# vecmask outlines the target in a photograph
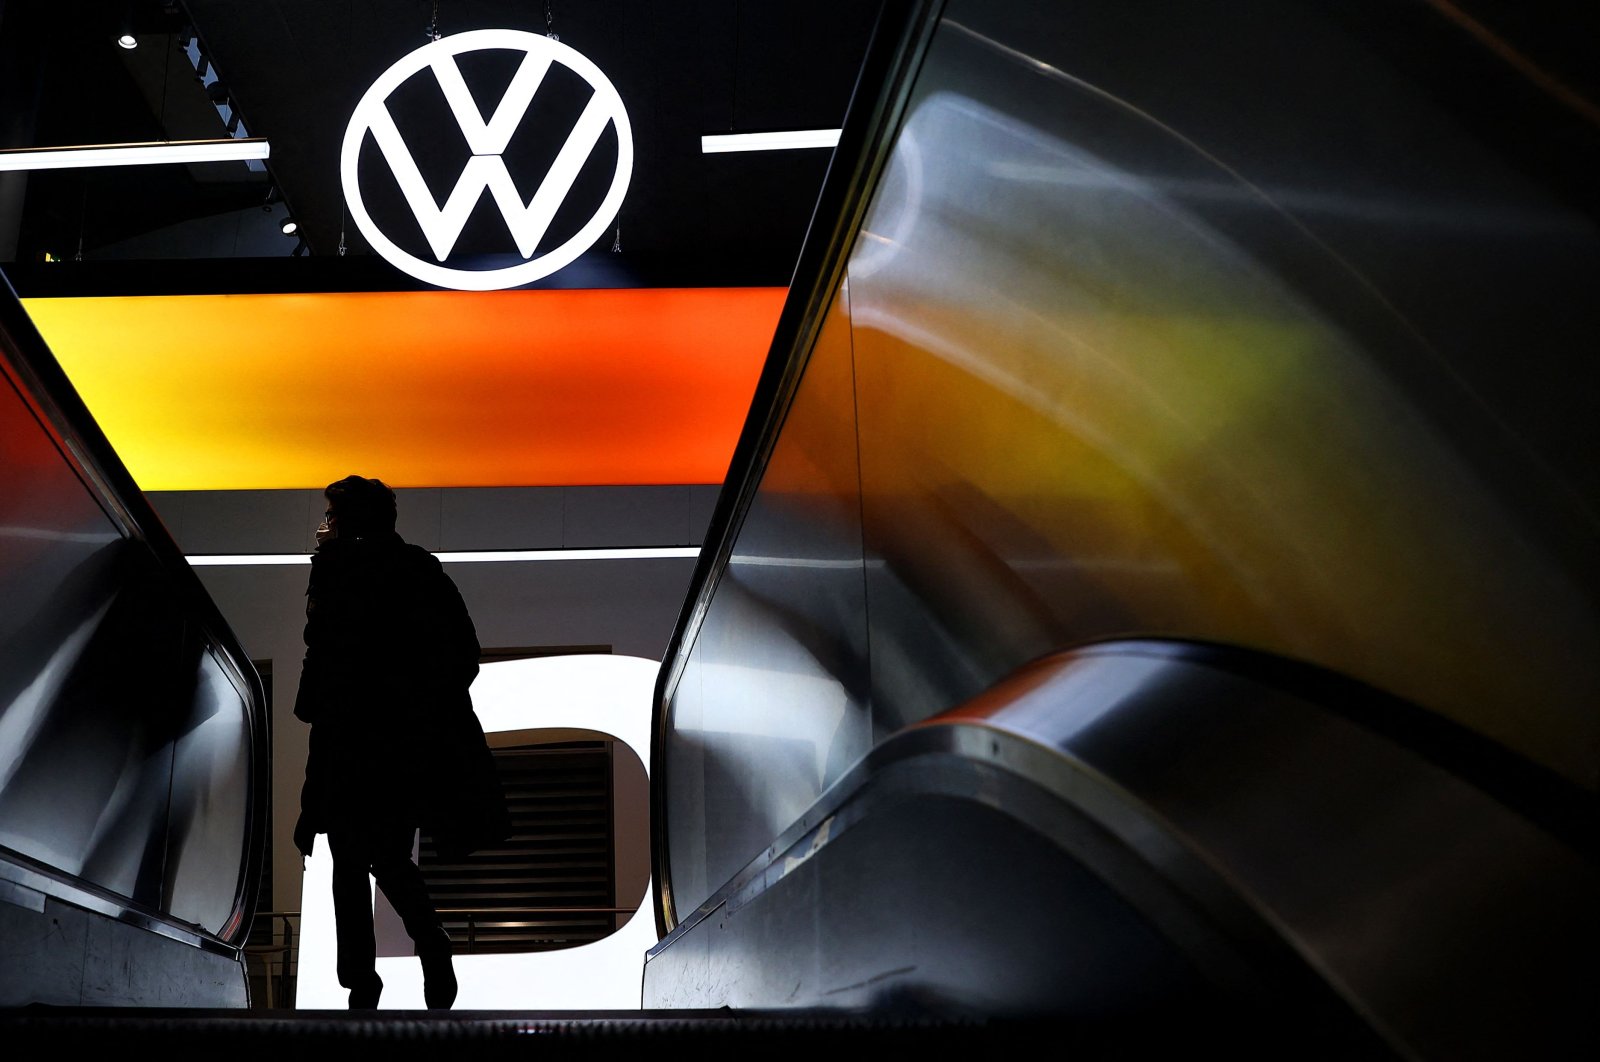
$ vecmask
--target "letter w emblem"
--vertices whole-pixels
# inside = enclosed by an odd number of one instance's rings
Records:
[[[370,129],[436,259],[442,262],[451,252],[470,215],[486,188],[492,196],[524,259],[531,257],[613,115],[598,92],[591,97],[531,200],[524,205],[502,157],[551,65],[551,57],[527,53],[493,114],[486,123],[462,76],[453,54],[432,58],[431,67],[472,154],[442,208],[437,204],[384,103],[373,110]]]

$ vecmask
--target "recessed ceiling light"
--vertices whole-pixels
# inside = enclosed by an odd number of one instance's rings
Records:
[[[284,235],[292,235],[298,230],[298,223],[291,217],[285,217],[280,224],[280,229]]]
[[[117,44],[124,49],[131,50],[136,48],[138,43],[135,37],[129,33],[124,33],[117,38]]]

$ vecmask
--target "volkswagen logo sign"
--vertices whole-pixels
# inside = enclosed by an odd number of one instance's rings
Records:
[[[499,290],[538,280],[566,266],[594,244],[615,217],[629,185],[633,159],[632,129],[616,89],[593,62],[566,44],[536,33],[508,30],[478,30],[442,38],[407,54],[387,69],[364,94],[351,117],[341,148],[341,180],[351,219],[378,254],[405,273],[436,286],[466,290]],[[423,72],[430,71],[471,153],[442,206],[430,189],[387,104],[392,94]],[[553,67],[566,67],[592,90],[529,200],[525,202],[503,156]],[[405,250],[376,224],[363,196],[359,176],[360,155],[370,136],[424,237],[433,262]],[[598,209],[569,238],[541,254],[535,253],[608,127],[616,129],[616,168]],[[477,270],[444,266],[475,208],[487,191],[522,261],[500,268]],[[521,53],[520,63],[487,120],[463,77],[457,58],[478,51]],[[523,174],[530,187],[535,175]]]

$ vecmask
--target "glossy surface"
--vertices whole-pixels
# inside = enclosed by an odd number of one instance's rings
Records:
[[[1591,792],[1600,787],[1599,479],[1593,470],[1598,312],[1581,279],[1600,272],[1600,239],[1558,167],[1534,168],[1516,154],[1516,122],[1591,147],[1595,135],[1553,101],[1521,97],[1518,76],[1433,13],[1392,13],[1373,23],[1309,5],[1173,11],[1144,5],[1075,5],[1069,10],[956,0],[944,8],[847,270],[852,379],[839,379],[822,342],[778,440],[778,453],[824,433],[836,442],[815,495],[784,487],[779,457],[768,468],[668,708],[670,741],[705,759],[665,765],[670,810],[715,802],[726,778],[760,780],[737,791],[730,816],[668,814],[674,906],[691,910],[818,788],[794,757],[831,739],[841,690],[866,691],[872,726],[837,732],[841,763],[903,727],[956,705],[1042,653],[1113,637],[1151,635],[1235,644],[1327,666],[1410,701]],[[828,581],[812,578],[772,587],[752,612],[737,558],[748,551],[794,563],[816,556],[814,537],[847,543],[859,524],[866,595],[845,607]],[[1514,115],[1452,103],[1464,87],[1520,106]],[[794,667],[795,646],[857,646],[864,623],[867,651],[828,651]],[[738,720],[741,730],[676,707],[692,698]],[[1399,40],[1442,61],[1411,64]],[[805,402],[805,389],[830,391],[832,403]]]
[[[171,766],[170,707],[165,689],[182,635],[181,621],[134,551],[81,483],[8,379],[1,397],[7,459],[1,469],[6,551],[0,555],[0,583],[7,605],[0,647],[0,764],[0,842],[3,846],[150,906],[159,906]]]
[[[0,846],[51,856],[53,827],[18,813],[15,805],[30,786],[30,760],[61,740],[50,735],[59,725],[52,712],[113,601],[116,592],[112,575],[122,541],[119,530],[70,473],[8,376],[0,379],[0,438],[4,442],[0,506],[0,599],[6,603],[0,614],[0,810]],[[75,863],[77,852],[60,858]]]
[[[0,992],[7,1000],[58,1000],[76,990],[80,1001],[242,1006],[247,992],[234,943],[253,898],[264,815],[258,786],[266,763],[259,688],[238,648],[154,515],[134,491],[6,291],[0,312],[0,600],[0,841],[0,877],[51,904],[62,900],[88,912],[73,931],[89,941],[51,940],[28,918],[6,922],[0,948],[38,953],[36,965],[3,965]],[[152,966],[129,975],[133,955]],[[202,961],[184,953],[209,951]]]
[[[982,725],[1028,738],[1111,780],[1164,827],[1153,829],[1105,800],[1102,822],[1193,892],[1196,868],[1182,866],[1152,834],[1170,829],[1174,841],[1216,867],[1357,1007],[1404,1049],[1426,1058],[1496,1057],[1600,1046],[1584,1010],[1600,984],[1588,957],[1600,943],[1600,920],[1592,902],[1600,883],[1592,834],[1577,849],[1468,782],[1342,716],[1344,698],[1283,691],[1252,677],[1248,659],[1190,659],[1182,646],[1113,643],[1034,665],[938,722]]]
[[[178,918],[220,934],[232,915],[244,868],[244,855],[250,823],[249,802],[253,769],[247,697],[227,666],[212,649],[200,654],[189,712],[175,741],[170,808],[172,838],[166,876],[167,900],[165,908]]]
[[[1419,226],[1400,207],[1390,227],[1335,211],[1312,236],[1271,197],[1205,154],[1211,130],[1171,124],[1192,115],[1148,115],[1075,79],[1068,36],[1000,39],[966,28],[964,5],[950,7],[851,268],[866,542],[886,564],[871,589],[875,710],[903,722],[972,694],[1041,651],[1132,631],[1256,646],[1329,665],[1472,726],[1590,787],[1596,785],[1600,659],[1577,648],[1598,643],[1592,515],[1571,503],[1589,474],[1553,475],[1573,455],[1534,449],[1551,435],[1544,411],[1520,416],[1501,395],[1467,386],[1482,351],[1455,330],[1421,334],[1430,321],[1393,313],[1330,242],[1415,240]],[[1394,78],[1402,112],[1435,130],[1432,150],[1466,171],[1457,192],[1538,223],[1519,239],[1522,253],[1573,269],[1567,253],[1596,254],[1592,227],[1472,148],[1466,132]],[[1512,347],[1553,398],[1577,349]],[[1508,233],[1483,233],[1464,210],[1437,238],[1489,255]],[[1372,60],[1360,42],[1311,23],[1317,51],[1366,69]],[[1503,289],[1507,312],[1590,317],[1584,308],[1514,301],[1521,291]],[[1296,174],[1332,197],[1354,182],[1348,170]],[[1426,298],[1457,300],[1463,280],[1441,274]],[[946,638],[954,659],[921,650]],[[1337,82],[1323,91],[1360,101]]]
[[[1375,695],[1340,679],[1255,654],[1167,642],[1114,642],[1042,659],[965,704],[888,738],[652,950],[644,979],[646,1007],[862,1007],[881,1012],[1057,1015],[1102,1020],[1123,1013],[1175,1014],[1190,1006],[1251,1025],[1269,1014],[1293,1032],[1273,1053],[1289,1057],[1493,1058],[1590,1054],[1598,1043],[1587,1005],[1600,983],[1590,960],[1600,934],[1592,899],[1600,883],[1591,832],[1578,847],[1458,776],[1356,721],[1355,713]]]
[[[783,435],[768,466],[763,492],[752,507],[719,589],[717,608],[702,629],[676,702],[678,723],[668,754],[696,784],[673,787],[666,819],[685,826],[673,833],[672,863],[687,875],[674,881],[691,895],[703,896],[804,811],[872,742],[865,675],[866,625],[852,426],[854,411],[849,322],[843,294],[832,305]]]

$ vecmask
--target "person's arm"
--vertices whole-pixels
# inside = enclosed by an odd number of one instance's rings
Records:
[[[314,724],[325,716],[324,707],[328,690],[327,674],[329,651],[328,617],[324,608],[318,608],[326,600],[314,560],[306,594],[306,622],[302,638],[306,645],[293,714],[304,722]]]
[[[478,673],[481,650],[474,625],[458,588],[435,558],[430,557],[425,592],[420,596],[425,619],[418,627],[426,642],[425,650],[434,670],[433,680],[438,683],[441,693],[456,693],[467,690]]]
[[[294,717],[306,723],[320,723],[328,718],[336,689],[336,672],[345,656],[349,656],[349,617],[341,615],[343,598],[337,592],[333,577],[318,565],[319,558],[313,558],[306,587],[306,655],[301,662],[301,677],[294,698]]]
[[[481,649],[474,626],[458,588],[441,567],[439,575],[443,583],[439,591],[441,617],[443,621],[444,649],[452,671],[452,678],[463,689],[469,687],[479,672]]]

